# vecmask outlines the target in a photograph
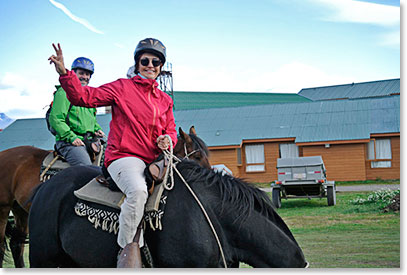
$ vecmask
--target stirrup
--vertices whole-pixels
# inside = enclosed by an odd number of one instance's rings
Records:
[[[160,183],[163,181],[168,165],[168,160],[165,156],[164,158],[156,162],[150,164],[149,169],[149,171],[156,184]]]

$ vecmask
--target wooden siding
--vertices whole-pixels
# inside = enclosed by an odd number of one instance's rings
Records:
[[[229,149],[210,149],[209,160],[210,164],[212,165],[223,164],[227,166],[232,172],[235,177],[238,176],[238,171],[237,154],[237,150],[236,148],[233,148]]]
[[[332,144],[327,148],[323,145],[300,146],[299,149],[300,156],[322,156],[325,165],[327,170],[327,179],[337,181],[349,181],[377,179],[377,178],[386,179],[400,179],[400,137],[391,137],[392,155],[392,168],[370,168],[370,163],[367,159],[367,143]],[[232,171],[234,176],[244,179],[250,182],[271,182],[277,180],[277,171],[276,167],[279,156],[279,145],[281,141],[275,142],[271,140],[268,142],[263,142],[258,144],[264,144],[265,162],[265,172],[246,172],[245,147],[245,142],[241,149],[241,160],[242,164],[238,164],[237,159],[237,148],[220,149],[218,148],[210,148],[210,161],[211,165],[220,164],[224,164]]]
[[[371,164],[370,161],[366,160],[366,178],[369,180],[379,179],[400,179],[400,137],[392,137],[390,138],[391,142],[392,158],[391,163],[391,167],[389,168],[371,168]],[[366,155],[366,159],[367,159],[367,153]],[[366,150],[367,152],[367,148],[366,146]]]
[[[303,156],[322,156],[327,172],[327,180],[343,181],[366,180],[365,163],[365,150],[366,146],[364,142],[360,144],[331,144],[328,149],[321,145],[317,146],[303,146]]]

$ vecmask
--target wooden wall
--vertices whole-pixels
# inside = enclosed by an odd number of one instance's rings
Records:
[[[227,166],[232,172],[235,177],[238,173],[237,153],[237,149],[233,148],[231,149],[222,149],[210,150],[209,159],[210,164],[212,165],[223,164]]]
[[[325,145],[309,146],[303,146],[303,156],[322,156],[327,172],[327,180],[343,181],[366,180],[365,158],[366,154],[366,144],[362,143],[357,144],[331,144],[329,148],[325,148]]]

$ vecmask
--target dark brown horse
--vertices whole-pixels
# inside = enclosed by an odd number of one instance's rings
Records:
[[[44,158],[48,155],[49,151],[44,150],[30,146],[20,146],[0,152],[0,267],[2,267],[3,258],[6,244],[5,241],[5,233],[9,215],[11,210],[14,216],[15,226],[10,232],[10,247],[16,267],[24,267],[23,253],[25,239],[28,233],[28,212],[30,205],[25,205],[31,194],[32,189],[37,186],[40,182],[39,178],[41,165]]]
[[[27,202],[31,195],[32,190],[40,183],[40,170],[43,161],[50,151],[43,150],[32,146],[20,146],[0,152],[0,268],[2,266],[6,244],[5,241],[6,228],[11,229],[8,219],[11,210],[15,221],[15,225],[9,233],[10,237],[10,247],[14,261],[15,267],[24,267],[23,252],[24,254],[24,245],[28,232],[28,214],[31,204]],[[182,158],[186,156],[196,161],[203,167],[210,168],[208,157],[208,150],[205,144],[196,134],[194,127],[192,125],[189,136],[179,128],[179,134],[178,141],[174,149],[174,154]]]

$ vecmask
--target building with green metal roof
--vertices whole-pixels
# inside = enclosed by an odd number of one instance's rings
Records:
[[[256,182],[269,182],[277,179],[276,160],[282,157],[315,156],[322,156],[328,172],[328,179],[340,181],[379,179],[400,179],[400,95],[393,96],[345,100],[318,101],[303,103],[292,103],[194,110],[183,110],[175,112],[177,122],[177,126],[187,129],[194,125],[199,136],[207,143],[211,150],[210,164],[224,164],[237,176]]]

